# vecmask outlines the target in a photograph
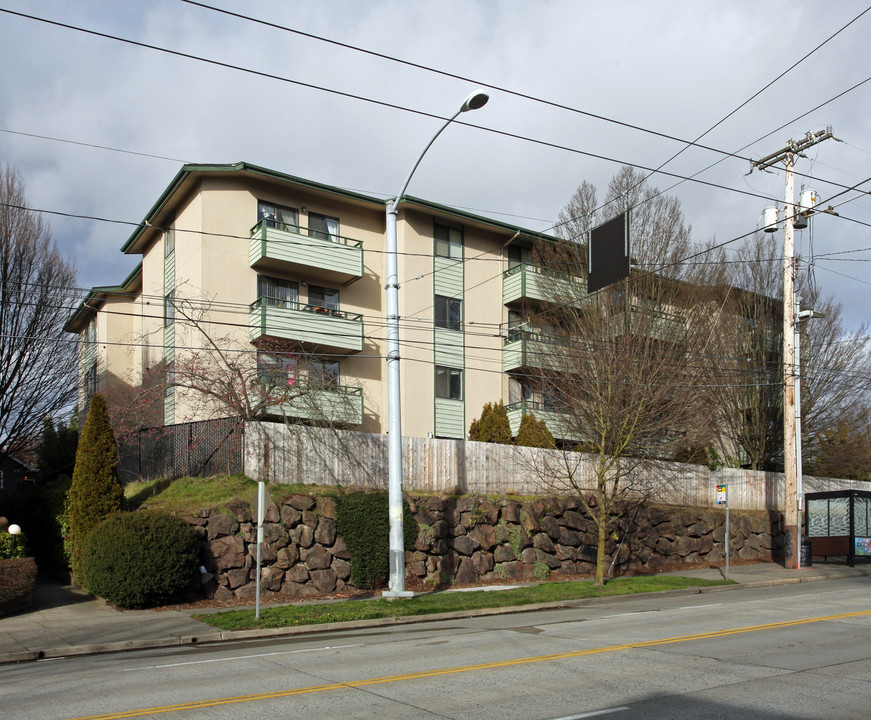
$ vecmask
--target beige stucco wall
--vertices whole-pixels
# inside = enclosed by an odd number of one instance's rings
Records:
[[[359,353],[340,357],[341,383],[364,389],[364,432],[387,432],[385,219],[383,208],[325,191],[260,178],[229,176],[204,177],[187,188],[185,196],[171,198],[159,222],[175,224],[175,289],[177,301],[204,300],[206,332],[223,347],[246,352],[253,366],[257,353],[248,338],[248,307],[257,297],[257,271],[249,266],[249,231],[257,221],[257,199],[298,209],[300,227],[307,228],[311,212],[340,218],[340,235],[362,241],[364,252],[363,277],[346,285],[312,281],[339,290],[341,310],[364,315],[364,349]],[[398,256],[403,435],[425,437],[434,431],[434,221],[456,225],[457,218],[448,213],[403,206],[398,218]],[[481,224],[464,224],[463,302],[465,355],[464,380],[465,429],[485,403],[507,398],[507,381],[502,372],[502,340],[498,333],[508,314],[502,302],[503,247],[513,234]],[[106,352],[108,366],[125,367],[132,382],[141,380],[142,372],[164,359],[163,297],[170,288],[164,287],[164,234],[149,229],[142,261],[142,295],[126,302],[132,309],[131,316],[105,329],[110,335],[136,338],[142,347]],[[184,391],[175,392],[175,420],[179,422],[221,414]],[[204,347],[204,337],[177,313],[175,328],[176,362],[191,348]],[[300,302],[308,302],[306,272],[287,269],[262,272],[299,283]]]

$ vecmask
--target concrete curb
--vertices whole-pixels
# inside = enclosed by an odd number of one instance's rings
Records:
[[[766,587],[871,576],[871,571],[851,570],[842,570],[835,576],[824,574],[801,577],[780,578],[709,587],[696,587],[658,592],[550,602],[508,607],[488,608],[423,615],[350,621],[282,628],[268,628],[232,631],[208,631],[203,634],[56,647],[0,655],[0,665],[139,650],[203,645],[215,643],[310,635],[341,630],[354,630],[435,622],[447,620],[523,613],[564,608],[576,608],[584,606],[633,600],[645,595],[668,597],[696,595]]]

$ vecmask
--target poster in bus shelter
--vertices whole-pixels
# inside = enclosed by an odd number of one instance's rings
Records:
[[[855,556],[871,556],[871,537],[855,537]]]

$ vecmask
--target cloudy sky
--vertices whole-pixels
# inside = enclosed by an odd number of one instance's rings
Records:
[[[383,197],[395,194],[415,158],[441,122],[432,116],[449,117],[476,83],[494,86],[488,106],[462,118],[477,127],[451,126],[415,174],[409,193],[536,230],[548,230],[577,185],[586,178],[603,189],[622,162],[653,169],[728,115],[701,143],[734,154],[691,181],[674,186],[698,242],[735,239],[760,225],[763,206],[783,198],[783,172],[747,174],[750,163],[830,124],[841,142],[825,140],[797,163],[796,190],[804,183],[841,214],[821,216],[796,238],[806,262],[813,258],[817,281],[844,304],[845,318],[852,327],[868,319],[871,248],[871,187],[871,167],[871,15],[865,2],[647,2],[396,0],[259,0],[204,0],[207,4],[312,35],[408,61],[414,67],[177,0],[122,2],[115,0],[0,0],[0,161],[19,168],[33,208],[138,223],[184,162],[228,163],[246,161],[310,179]],[[49,216],[57,242],[77,262],[82,287],[121,282],[138,260],[118,251],[133,228],[107,222]],[[725,157],[711,149],[689,148],[650,181],[664,190]],[[202,58],[191,59],[130,43],[140,43]],[[582,113],[523,98],[506,90],[562,105]],[[215,64],[224,63],[275,77],[252,74]]]

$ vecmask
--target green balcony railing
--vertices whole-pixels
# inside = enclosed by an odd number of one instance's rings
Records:
[[[609,319],[612,336],[623,334],[636,335],[643,335],[652,339],[665,342],[683,342],[686,337],[687,327],[686,318],[681,314],[641,306],[633,305],[628,320],[629,324],[627,333],[627,318],[624,312],[613,316]]]
[[[348,283],[363,276],[363,254],[362,241],[342,236],[330,235],[320,231],[314,231],[265,218],[251,229],[249,248],[250,267],[299,272],[313,279]]]
[[[562,355],[565,351],[563,345],[558,339],[548,335],[521,328],[509,328],[503,338],[503,371],[508,372],[525,368],[547,368],[558,369],[561,364]]]
[[[503,272],[503,304],[511,304],[520,302],[553,303],[569,303],[574,304],[580,302],[586,294],[586,285],[580,278],[576,278],[528,263],[520,263]]]
[[[507,412],[512,435],[516,435],[519,429],[523,414],[528,413],[534,414],[537,420],[544,420],[549,430],[555,439],[573,442],[580,442],[581,438],[571,428],[567,417],[550,403],[530,400],[524,400],[506,405]]]
[[[265,414],[322,423],[344,425],[361,425],[363,421],[363,394],[361,388],[349,386],[326,386],[320,387],[304,388],[285,401],[266,408]]]
[[[270,337],[298,342],[311,351],[353,353],[363,350],[363,315],[322,307],[261,297],[249,306],[249,334],[251,341],[264,337]]]

